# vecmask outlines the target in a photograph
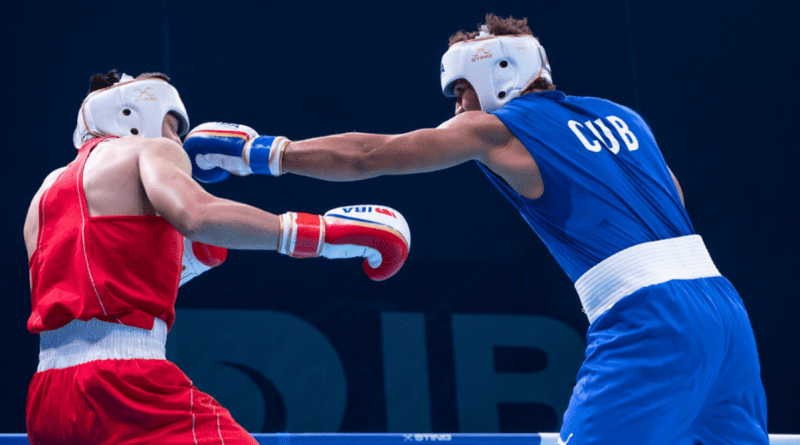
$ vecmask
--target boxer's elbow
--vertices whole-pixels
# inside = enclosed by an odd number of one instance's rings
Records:
[[[175,229],[185,237],[196,241],[198,234],[202,233],[207,226],[212,223],[213,217],[213,213],[211,209],[211,203],[204,199],[187,199],[182,201],[171,209],[168,220]]]
[[[360,147],[353,156],[349,156],[345,163],[348,176],[353,179],[362,179],[369,176],[376,168],[378,158],[374,146],[365,145]]]
[[[195,236],[201,229],[203,224],[198,211],[195,209],[181,209],[172,215],[168,220],[173,227],[182,235],[187,238],[194,240]]]
[[[387,138],[382,135],[367,135],[362,138],[348,161],[348,170],[351,176],[356,179],[363,179],[375,177],[384,174],[388,164],[391,163],[390,155],[391,153],[387,143]]]
[[[185,237],[196,242],[197,234],[202,231],[203,223],[202,219],[197,217],[195,213],[188,212],[176,222],[171,224],[176,228],[176,230]]]

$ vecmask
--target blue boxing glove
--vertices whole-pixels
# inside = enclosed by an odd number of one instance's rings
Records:
[[[278,176],[282,173],[281,164],[283,152],[290,141],[284,137],[276,136],[259,136],[257,132],[248,126],[217,122],[203,123],[194,129],[186,136],[183,146],[192,161],[192,174],[199,181],[209,183],[219,182],[228,178],[231,173],[242,176],[255,173]]]

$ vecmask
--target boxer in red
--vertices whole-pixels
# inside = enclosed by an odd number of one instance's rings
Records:
[[[351,208],[334,209],[323,216],[289,212],[279,215],[210,195],[191,178],[191,163],[179,140],[189,129],[189,118],[177,92],[163,73],[147,73],[134,78],[112,72],[93,76],[89,94],[82,104],[73,140],[79,154],[73,162],[49,174],[31,202],[24,228],[32,292],[32,312],[27,324],[28,331],[40,335],[40,362],[29,388],[27,404],[27,427],[30,443],[135,444],[256,444],[255,440],[213,398],[195,388],[185,374],[165,358],[166,336],[175,318],[175,303],[179,285],[224,260],[227,248],[275,250],[293,257],[364,258],[364,269],[373,280],[386,279],[398,271],[407,256],[410,239],[408,227],[400,212],[379,206],[359,206],[356,219]],[[251,137],[247,131],[230,130],[218,135],[246,144]]]

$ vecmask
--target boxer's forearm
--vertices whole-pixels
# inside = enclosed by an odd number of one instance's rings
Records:
[[[349,133],[292,142],[287,145],[282,158],[282,172],[296,174],[331,181],[350,181],[370,178],[385,175],[398,175],[430,172],[452,167],[467,161],[480,158],[488,144],[473,133],[458,127],[449,128],[422,129],[403,134],[389,135],[358,133]]]
[[[391,136],[384,135],[360,133],[349,133],[290,142],[283,154],[282,169],[284,173],[291,173],[331,181],[351,181],[370,178],[385,174],[385,166],[393,161],[384,151]]]
[[[289,173],[330,181],[354,181],[384,175],[394,175],[429,172],[448,168],[470,160],[484,160],[488,146],[497,145],[496,129],[490,128],[486,136],[482,127],[471,128],[476,116],[467,116],[458,121],[452,120],[436,129],[422,129],[402,134],[391,135],[362,133],[348,133],[321,137],[298,141],[290,141],[285,137],[259,136],[254,130],[242,125],[218,123],[206,123],[189,133],[183,145],[194,165],[192,172],[197,179],[206,182],[215,182],[226,179],[229,171],[241,175],[255,173],[276,176]],[[507,134],[507,129],[495,118],[497,124]],[[243,138],[231,137],[230,134],[245,134]]]
[[[280,224],[278,216],[248,205],[218,198],[186,212],[181,229],[185,236],[191,240],[232,249],[255,250],[276,250],[280,233]]]

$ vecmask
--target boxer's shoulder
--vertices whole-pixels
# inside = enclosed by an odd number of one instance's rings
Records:
[[[93,156],[102,153],[107,153],[113,156],[122,157],[136,157],[144,151],[163,151],[180,150],[182,146],[166,137],[152,138],[147,138],[136,136],[128,136],[128,137],[108,139],[97,145],[93,152]]]

